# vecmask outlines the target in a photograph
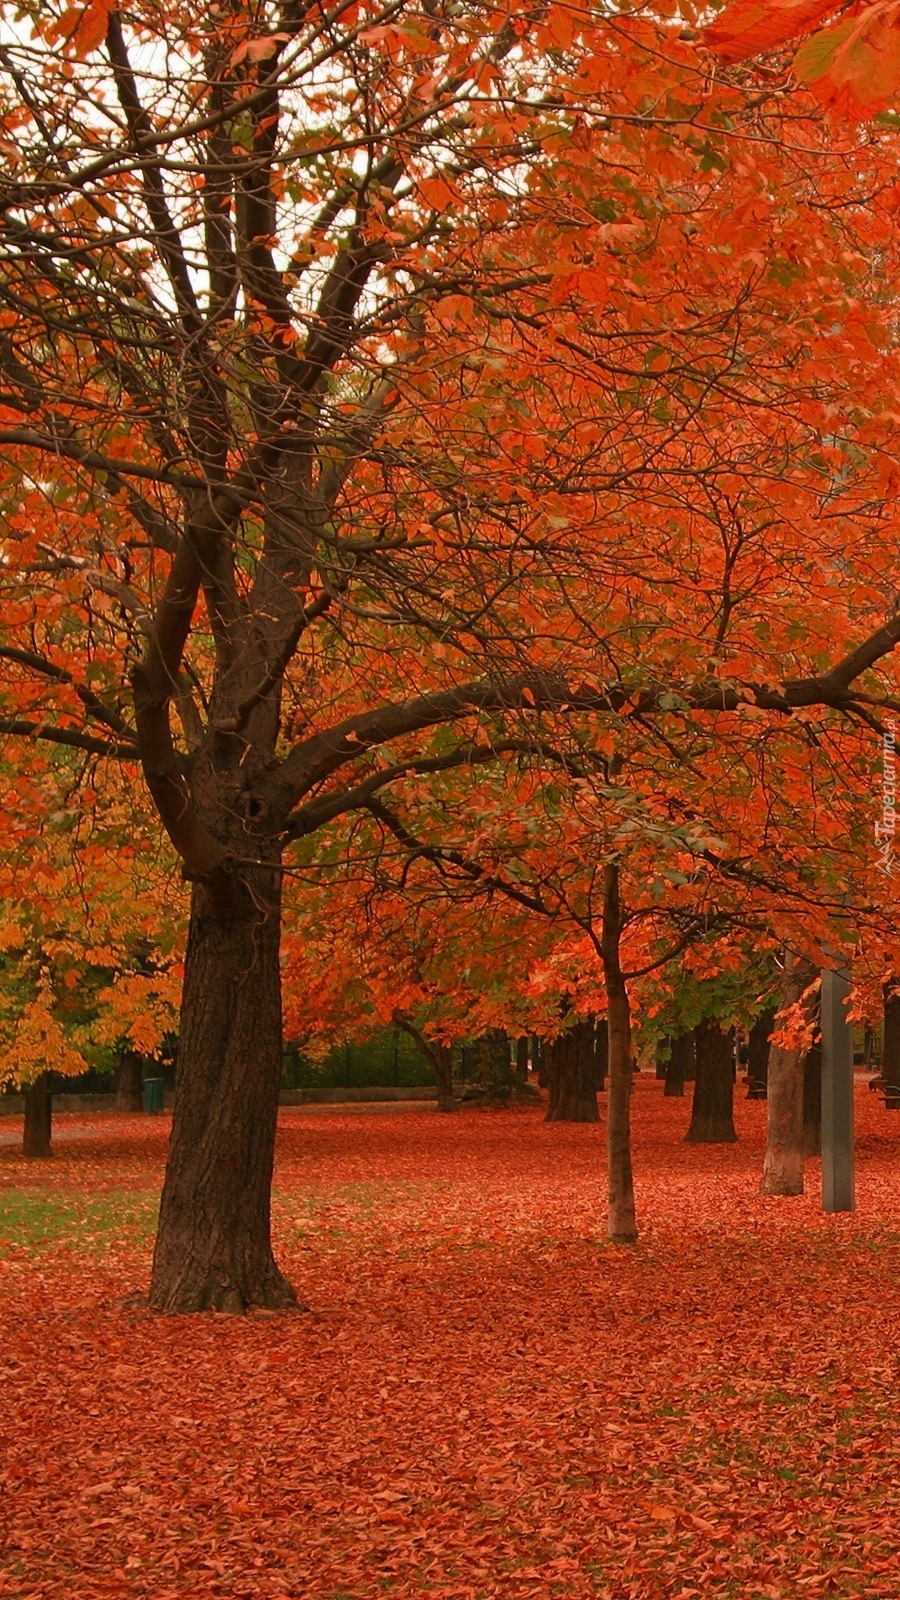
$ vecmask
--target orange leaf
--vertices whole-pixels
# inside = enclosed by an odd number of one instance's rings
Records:
[[[777,0],[762,4],[760,0],[734,0],[700,36],[702,42],[725,63],[739,62],[756,55],[766,54],[785,42],[805,33],[838,9],[837,0]]]
[[[794,61],[795,74],[825,103],[832,106],[853,120],[862,120],[890,106],[900,88],[900,3],[896,0],[884,0],[862,14],[816,34],[801,46]]]

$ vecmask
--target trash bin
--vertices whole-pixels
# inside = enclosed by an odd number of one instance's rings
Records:
[[[143,1081],[143,1101],[144,1111],[148,1113],[160,1113],[164,1108],[164,1080],[160,1078],[148,1078]]]

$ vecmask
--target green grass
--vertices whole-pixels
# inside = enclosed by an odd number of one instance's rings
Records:
[[[156,1193],[137,1194],[133,1191],[107,1191],[100,1197],[89,1198],[76,1193],[41,1193],[35,1189],[0,1189],[0,1259],[17,1250],[39,1251],[60,1244],[75,1244],[84,1249],[101,1249],[124,1236],[136,1244],[152,1239],[157,1220],[158,1200]]]

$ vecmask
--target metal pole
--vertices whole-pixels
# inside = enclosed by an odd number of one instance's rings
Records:
[[[822,1206],[827,1213],[855,1210],[854,1159],[854,1091],[852,1030],[848,1020],[845,1002],[850,993],[850,976],[847,968],[823,970],[821,990],[822,1066]]]

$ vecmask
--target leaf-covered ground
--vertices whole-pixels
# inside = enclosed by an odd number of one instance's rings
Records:
[[[287,1600],[589,1596],[628,1600],[900,1595],[900,1316],[900,1117],[859,1092],[859,1210],[853,1217],[823,1218],[814,1162],[805,1199],[766,1202],[756,1195],[766,1107],[740,1100],[738,1147],[684,1146],[688,1101],[663,1101],[659,1084],[642,1081],[634,1100],[642,1244],[617,1252],[601,1241],[602,1128],[543,1126],[534,1110],[441,1117],[427,1109],[283,1111],[275,1202],[280,1251],[311,1309],[294,1317],[172,1319],[116,1305],[145,1282],[168,1119],[116,1116],[61,1118],[53,1160],[26,1164],[7,1143],[0,1151],[1,1597],[29,1597],[254,1597]]]

